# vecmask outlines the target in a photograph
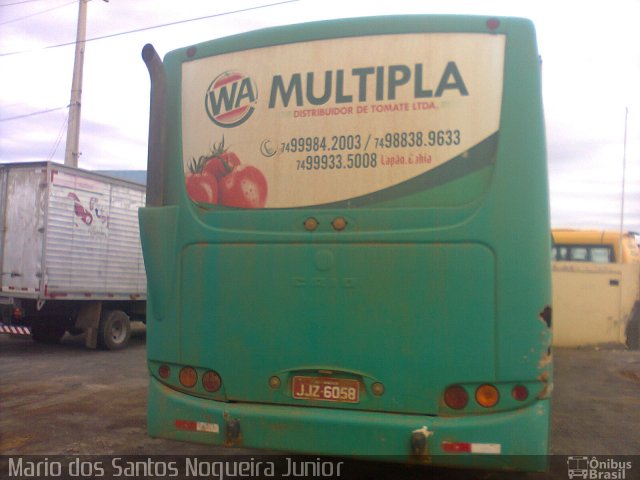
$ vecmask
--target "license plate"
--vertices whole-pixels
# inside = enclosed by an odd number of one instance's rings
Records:
[[[359,403],[359,381],[351,379],[320,377],[295,376],[292,383],[293,393],[293,398],[306,400],[329,401],[334,402],[355,403]]]

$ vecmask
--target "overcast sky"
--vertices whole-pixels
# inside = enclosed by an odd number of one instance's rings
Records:
[[[552,226],[619,229],[624,150],[625,110],[628,106],[628,125],[625,212],[625,229],[640,231],[640,34],[636,23],[640,17],[640,0],[586,1],[571,0],[395,1],[301,0],[277,4],[277,0],[235,0],[231,2],[208,0],[90,0],[88,7],[87,39],[85,59],[79,167],[90,169],[145,169],[146,163],[149,98],[149,76],[139,54],[145,43],[153,43],[160,54],[194,43],[271,26],[344,17],[417,13],[446,13],[529,17],[536,25],[542,62],[551,196]],[[53,160],[63,164],[79,0],[0,0],[0,162]],[[200,19],[157,28],[153,27],[191,19]]]

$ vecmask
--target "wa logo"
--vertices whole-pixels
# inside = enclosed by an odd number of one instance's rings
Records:
[[[205,106],[208,117],[217,125],[224,128],[231,128],[242,124],[253,114],[257,100],[257,88],[255,83],[248,75],[235,71],[226,71],[214,79],[209,86],[205,98]]]

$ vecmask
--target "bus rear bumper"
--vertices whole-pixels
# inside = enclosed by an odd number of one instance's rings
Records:
[[[549,399],[541,400],[532,405],[517,410],[492,414],[454,417],[397,414],[296,406],[217,402],[188,395],[168,388],[151,376],[149,385],[148,430],[150,436],[208,444],[322,455],[347,456],[376,460],[427,463],[434,465],[529,471],[543,471],[547,469],[549,422]]]

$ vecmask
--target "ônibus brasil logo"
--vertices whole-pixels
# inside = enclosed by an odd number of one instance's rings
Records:
[[[206,113],[214,124],[224,128],[232,128],[244,123],[253,113],[257,99],[257,88],[253,80],[245,74],[235,71],[226,71],[214,79],[209,86],[205,98]]]

